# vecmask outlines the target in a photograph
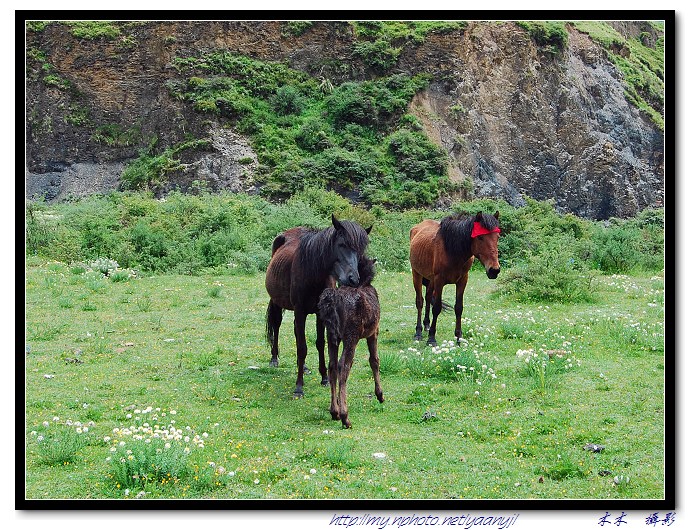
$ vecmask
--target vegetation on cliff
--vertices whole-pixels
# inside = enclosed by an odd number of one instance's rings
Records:
[[[230,125],[249,137],[263,167],[262,191],[267,197],[284,198],[309,187],[328,187],[347,195],[353,192],[369,203],[407,208],[430,204],[452,187],[447,175],[447,154],[424,135],[415,119],[405,113],[413,96],[427,85],[427,76],[392,75],[361,82],[346,82],[336,87],[320,85],[313,79],[280,63],[264,62],[225,52],[217,52],[197,57],[178,58],[173,62],[181,74],[189,76],[185,82],[170,82],[169,88],[174,97],[190,102],[197,111],[212,114],[223,123]]]

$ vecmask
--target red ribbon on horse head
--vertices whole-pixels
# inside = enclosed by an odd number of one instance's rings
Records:
[[[500,233],[500,228],[496,227],[490,230],[482,226],[480,222],[475,221],[473,227],[472,233],[471,234],[471,238],[475,238],[479,236],[491,233]]]

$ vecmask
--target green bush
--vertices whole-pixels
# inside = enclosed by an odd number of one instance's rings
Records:
[[[395,167],[408,178],[416,181],[427,180],[432,176],[441,176],[447,174],[448,156],[442,148],[433,143],[422,133],[405,129],[401,129],[388,136],[388,147],[395,160]]]
[[[526,30],[532,39],[540,46],[546,47],[549,51],[553,52],[562,51],[567,45],[568,34],[565,28],[565,23],[560,21],[518,21],[516,24]]]
[[[77,21],[75,22],[66,22],[66,24],[72,28],[72,35],[77,38],[89,40],[93,40],[103,38],[106,40],[113,40],[120,35],[120,30],[113,22],[105,21]]]
[[[73,202],[48,205],[42,202],[28,202],[26,212],[27,254],[70,263],[91,263],[104,255],[122,267],[160,273],[171,272],[197,274],[206,269],[228,270],[236,274],[249,274],[266,269],[273,240],[279,233],[294,226],[329,227],[331,215],[356,221],[365,227],[372,226],[370,253],[384,270],[409,271],[409,230],[424,218],[440,219],[449,214],[448,210],[413,209],[399,210],[398,204],[422,205],[421,193],[434,182],[401,179],[384,190],[375,187],[370,193],[398,193],[394,199],[395,209],[353,203],[326,186],[305,188],[280,203],[271,203],[259,196],[231,193],[191,195],[171,193],[163,200],[156,200],[150,192],[115,192],[107,196],[94,196]],[[528,199],[524,207],[516,208],[501,200],[483,199],[453,204],[452,211],[500,213],[499,257],[503,270],[499,279],[506,282],[501,291],[525,300],[587,300],[589,268],[608,273],[623,273],[634,269],[657,271],[664,267],[663,210],[650,209],[629,220],[611,219],[607,225],[557,213],[551,203]],[[377,166],[343,151],[335,151],[320,160],[343,179]]]
[[[585,264],[579,261],[574,251],[574,239],[565,235],[564,237],[552,237],[543,243],[536,252],[529,255],[524,263],[506,270],[499,276],[497,293],[503,296],[507,296],[521,302],[553,302],[566,303],[593,302],[594,298],[591,284],[593,277],[587,270]]]
[[[319,151],[334,146],[334,140],[331,138],[334,133],[332,128],[329,123],[322,119],[312,117],[306,119],[301,125],[295,135],[295,142],[301,148],[308,151]]]
[[[309,21],[297,20],[292,21],[287,21],[281,25],[281,35],[284,37],[288,37],[292,36],[297,37],[303,35],[307,31],[313,26],[313,22]]]
[[[162,153],[154,154],[157,141],[155,138],[147,148],[141,151],[139,157],[129,164],[123,171],[121,175],[121,186],[125,189],[138,189],[154,187],[164,182],[167,174],[182,168],[181,161],[175,156],[188,149],[203,149],[208,148],[210,141],[203,139],[186,141],[166,149]]]
[[[401,74],[377,80],[358,83],[354,82],[347,82],[335,88],[333,92],[324,101],[329,114],[337,125],[352,123],[380,128],[389,125],[392,119],[401,115],[416,92],[426,87],[428,83],[428,78],[424,76],[409,77]]]
[[[631,271],[640,262],[642,255],[639,249],[641,242],[641,232],[631,227],[625,226],[614,226],[607,228],[601,228],[595,232],[592,243],[593,254],[592,258],[597,268],[606,273],[622,273]]]
[[[353,50],[353,55],[362,59],[365,63],[374,67],[382,71],[387,71],[395,65],[403,48],[391,46],[391,43],[383,39],[378,39],[372,42],[366,41],[356,43]]]
[[[288,85],[278,88],[275,95],[270,100],[271,104],[279,115],[299,114],[304,108],[306,103],[304,98],[296,87]]]

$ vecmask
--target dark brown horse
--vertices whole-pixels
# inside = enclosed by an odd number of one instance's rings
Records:
[[[304,365],[307,353],[305,326],[307,315],[316,313],[319,297],[325,288],[334,286],[336,282],[344,286],[358,286],[359,280],[358,264],[363,257],[369,241],[368,234],[372,227],[366,230],[356,223],[348,221],[338,221],[333,215],[332,226],[322,230],[299,227],[290,229],[275,238],[272,248],[272,257],[267,268],[265,284],[270,298],[266,315],[266,335],[271,347],[271,366],[278,366],[278,336],[284,310],[294,310],[294,330],[296,341],[298,372],[294,397],[303,397],[303,385]],[[324,355],[324,326],[317,314],[316,328],[317,332],[316,346],[319,353],[319,368],[323,385],[328,384],[327,370]]]
[[[462,337],[461,320],[463,309],[463,296],[468,280],[468,274],[475,257],[479,259],[490,279],[495,279],[500,271],[498,256],[498,239],[500,230],[498,226],[499,211],[492,216],[481,212],[476,215],[455,215],[446,217],[440,222],[432,220],[425,220],[413,227],[410,233],[410,262],[412,267],[413,281],[416,294],[417,320],[415,340],[422,340],[421,310],[423,305],[422,286],[426,285],[426,304],[424,324],[429,333],[427,344],[436,345],[435,333],[438,315],[442,308],[442,289],[447,284],[456,284],[456,301],[454,306],[456,318],[455,335],[458,340]],[[429,309],[431,305],[433,318],[429,327]]]
[[[344,428],[351,428],[351,422],[348,417],[347,394],[346,385],[354,359],[356,347],[360,339],[366,339],[369,352],[369,361],[373,374],[375,385],[375,394],[380,403],[384,400],[380,382],[379,361],[377,349],[377,339],[379,331],[380,307],[377,292],[371,284],[374,274],[374,261],[365,257],[359,263],[360,286],[356,287],[327,288],[322,292],[318,305],[319,316],[326,326],[328,342],[329,361],[328,372],[331,390],[331,399],[330,412],[334,420],[341,419]],[[343,342],[342,355],[338,361],[339,344]]]

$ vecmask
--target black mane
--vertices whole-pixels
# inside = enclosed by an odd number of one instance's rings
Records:
[[[446,251],[450,256],[457,257],[467,256],[468,259],[471,254],[471,235],[474,223],[477,217],[476,215],[465,213],[459,213],[445,218],[441,221],[440,228],[440,232]],[[492,215],[480,212],[480,224],[488,230],[492,230],[498,226],[498,220]]]
[[[371,285],[375,274],[375,260],[365,256],[358,262],[358,271],[360,278],[360,287]]]
[[[329,273],[334,260],[334,248],[336,229],[332,226],[322,230],[307,228],[300,241],[298,250],[301,269],[306,278],[317,278]],[[359,224],[345,220],[339,221],[343,228],[346,244],[356,251],[361,260],[369,241],[368,234]]]

